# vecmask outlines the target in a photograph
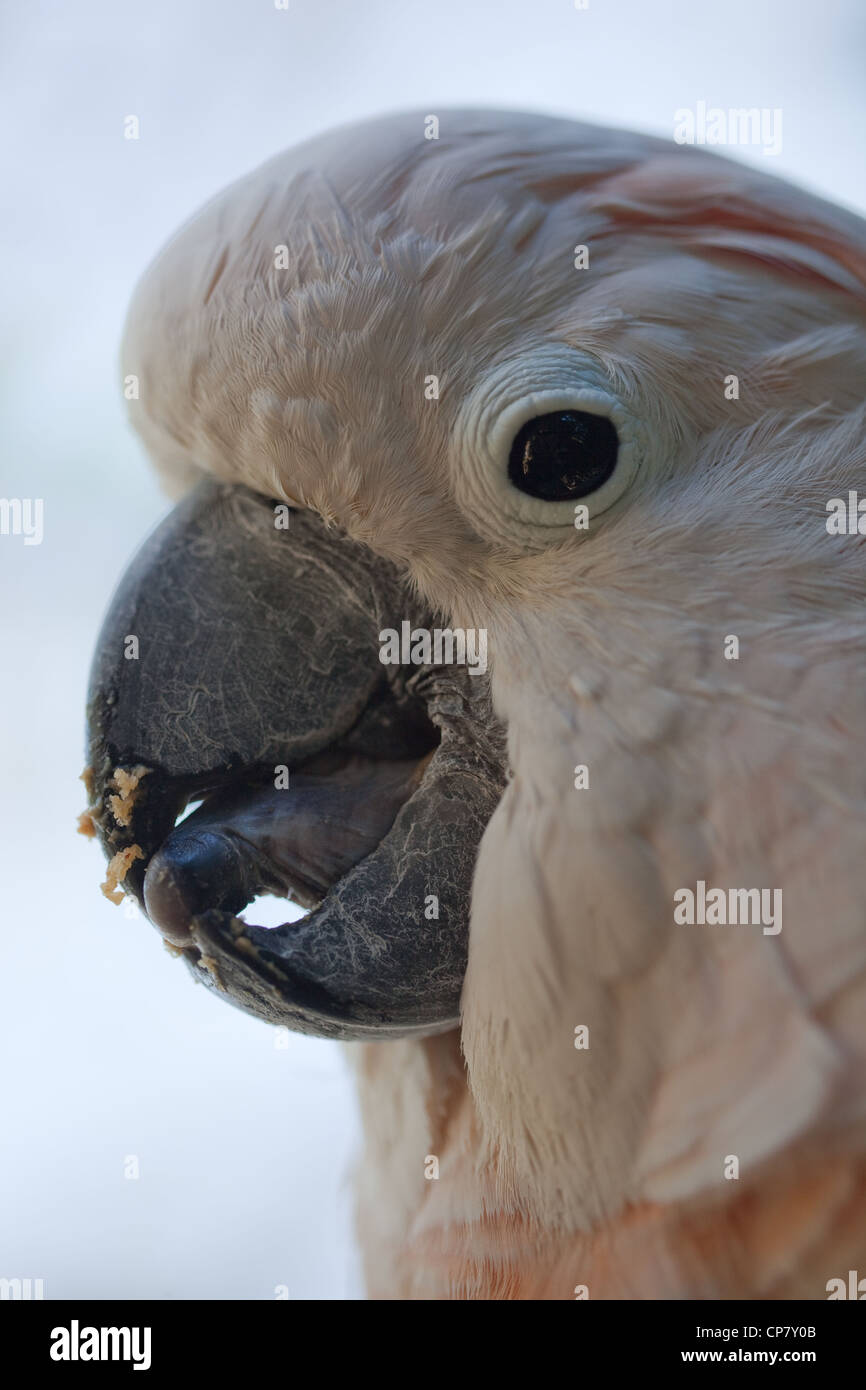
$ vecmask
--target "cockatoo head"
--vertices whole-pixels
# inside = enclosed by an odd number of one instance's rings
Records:
[[[848,452],[812,446],[857,399],[864,302],[862,233],[858,219],[748,167],[652,138],[529,114],[442,111],[436,139],[419,112],[334,131],[277,157],[215,198],[174,237],[143,278],[130,312],[122,356],[133,422],[171,488],[191,492],[135,564],[110,613],[95,662],[90,711],[95,817],[108,850],[129,859],[127,882],[190,963],[243,1005],[276,1021],[348,1037],[431,1030],[454,1023],[465,966],[471,883],[482,833],[494,811],[538,850],[541,874],[578,896],[566,827],[580,834],[574,776],[584,735],[616,745],[605,790],[594,792],[593,834],[644,805],[634,759],[678,717],[670,679],[700,684],[711,656],[707,626],[747,634],[756,602],[768,623],[791,596],[805,623],[829,561],[810,515],[850,480],[833,468]],[[458,666],[382,669],[378,634],[403,622],[486,633],[495,716],[487,705],[487,681]],[[535,952],[547,884],[521,885],[531,919],[511,960],[486,961],[492,975],[525,966],[527,997],[551,969],[551,951]],[[263,886],[321,904],[306,920],[271,932],[243,926],[234,915]],[[141,767],[133,799],[119,802],[117,772]],[[180,807],[196,794],[205,805],[172,831]],[[598,875],[619,870],[599,841]],[[293,508],[288,531],[273,526],[280,503]],[[139,635],[138,658],[124,660],[126,635]],[[289,788],[273,786],[279,766],[289,768]],[[502,801],[508,760],[516,779]],[[476,910],[491,898],[476,882]]]

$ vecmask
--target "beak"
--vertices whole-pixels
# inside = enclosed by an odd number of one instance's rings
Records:
[[[147,542],[121,581],[98,640],[88,697],[90,821],[109,859],[108,888],[131,893],[200,980],[255,1016],[305,1033],[348,1039],[424,1035],[455,1026],[466,963],[471,885],[478,843],[505,785],[505,741],[491,712],[486,679],[456,666],[382,666],[378,632],[410,622],[428,628],[433,621],[391,564],[327,528],[311,513],[292,511],[288,530],[277,526],[274,505],[249,490],[206,482],[185,498]],[[271,930],[245,923],[237,914],[261,892],[293,898],[310,910],[304,918]],[[175,824],[189,803],[202,805]]]

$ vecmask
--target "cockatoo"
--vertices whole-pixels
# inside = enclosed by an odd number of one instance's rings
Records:
[[[145,275],[131,305],[122,354],[133,424],[181,503],[128,572],[100,638],[89,699],[91,817],[111,858],[109,884],[135,893],[169,942],[216,991],[271,1022],[349,1041],[366,1130],[357,1205],[370,1296],[392,1298],[826,1298],[829,1281],[866,1268],[866,695],[863,532],[866,227],[856,216],[775,178],[696,147],[534,114],[457,110],[402,114],[331,132],[275,158],[215,198],[175,236]],[[384,655],[383,633],[483,633],[488,664]],[[272,931],[236,916],[259,891],[297,896],[310,915]],[[174,826],[189,799],[203,805]]]

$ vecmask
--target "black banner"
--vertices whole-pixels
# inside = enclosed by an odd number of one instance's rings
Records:
[[[100,1369],[143,1374],[190,1371],[225,1375],[273,1370],[283,1376],[293,1376],[311,1356],[333,1373],[341,1347],[357,1373],[359,1352],[377,1347],[380,1355],[390,1335],[402,1347],[408,1321],[443,1331],[441,1304],[434,1313],[417,1305],[400,1307],[400,1328],[394,1331],[381,1304],[351,1303],[293,1306],[284,1302],[94,1302],[56,1301],[5,1301],[0,1308],[0,1327],[7,1365],[17,1363],[21,1372],[46,1371],[52,1376],[97,1375]],[[864,1322],[859,1309],[839,1307],[841,1299],[824,1302],[753,1303],[638,1303],[581,1301],[566,1309],[543,1305],[513,1309],[519,1322],[508,1322],[503,1338],[478,1348],[478,1355],[495,1363],[497,1347],[507,1349],[516,1330],[546,1328],[581,1339],[570,1343],[573,1371],[664,1371],[683,1366],[807,1367],[822,1374],[859,1365],[861,1358]],[[313,1331],[321,1316],[342,1335],[305,1344],[302,1362],[295,1362],[299,1336]],[[393,1356],[384,1358],[393,1377],[417,1374],[411,1351],[403,1364]],[[457,1335],[469,1330],[462,1314],[455,1310]],[[345,1339],[348,1331],[359,1331],[376,1342]],[[443,1375],[449,1378],[456,1372],[443,1365]],[[481,1328],[490,1329],[482,1313]]]

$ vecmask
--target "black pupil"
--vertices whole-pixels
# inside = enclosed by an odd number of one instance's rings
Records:
[[[518,489],[532,496],[551,501],[568,500],[583,497],[597,490],[613,473],[618,455],[618,438],[615,428],[607,418],[581,411],[565,411],[542,415],[526,422],[514,439],[509,456],[509,478]]]

